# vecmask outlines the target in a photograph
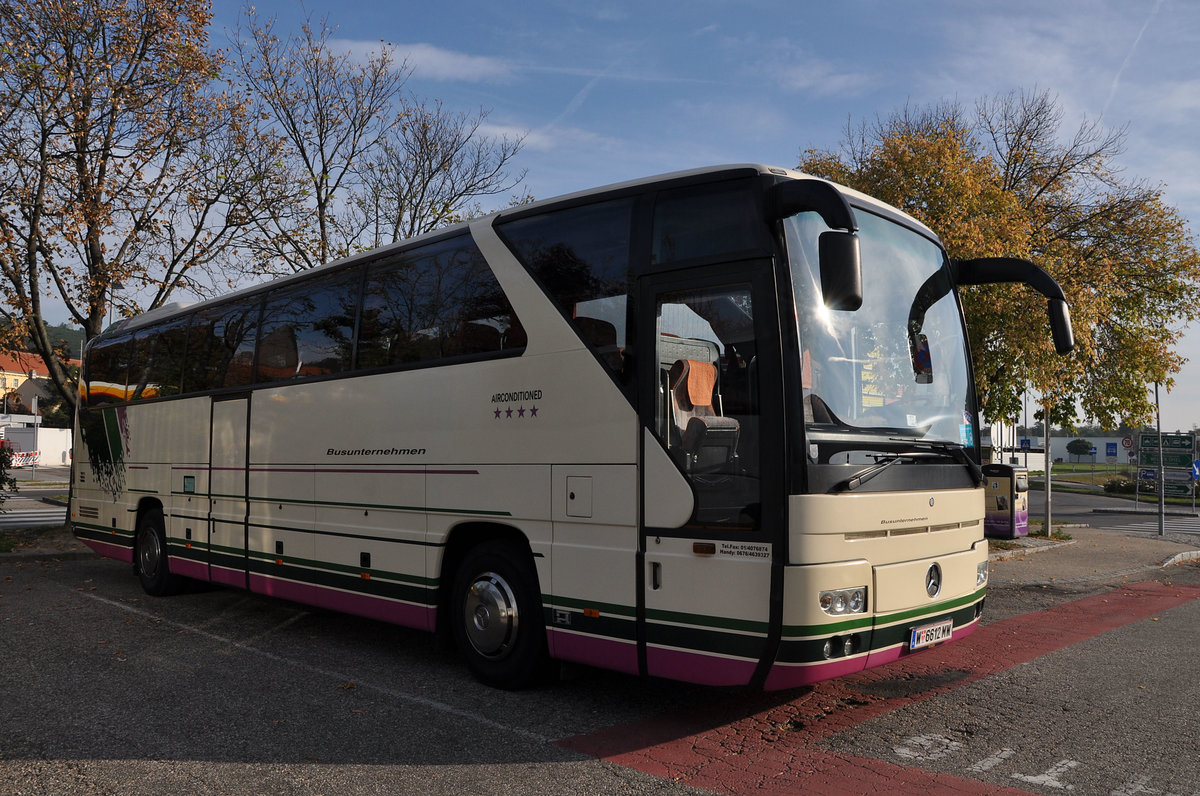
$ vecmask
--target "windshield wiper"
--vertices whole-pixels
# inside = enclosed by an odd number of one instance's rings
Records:
[[[827,493],[833,494],[855,490],[874,478],[890,467],[904,460],[939,458],[951,458],[967,467],[977,487],[984,483],[982,469],[970,457],[963,446],[947,442],[939,442],[898,438],[889,438],[894,442],[902,442],[922,449],[898,452],[880,461],[831,486]]]
[[[947,441],[916,440],[904,438],[892,438],[892,440],[909,444],[932,451],[948,455],[966,467],[970,472],[976,486],[982,485],[985,479],[981,467],[969,455],[963,445]]]
[[[827,491],[831,494],[847,491],[853,491],[874,478],[893,465],[905,459],[933,458],[942,456],[941,452],[919,451],[907,451],[897,453],[862,470],[850,477],[835,484]]]

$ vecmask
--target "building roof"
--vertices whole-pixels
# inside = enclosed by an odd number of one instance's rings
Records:
[[[49,378],[49,371],[42,357],[36,354],[25,352],[0,352],[0,371],[11,374],[17,374],[28,376],[31,370],[35,378]],[[80,364],[78,359],[69,361],[74,365]]]

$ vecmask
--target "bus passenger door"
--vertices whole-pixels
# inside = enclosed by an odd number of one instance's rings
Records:
[[[209,487],[210,504],[209,519],[209,574],[212,581],[247,589],[247,524],[248,518],[247,477],[249,401],[245,396],[226,399],[214,399],[212,406]]]
[[[766,672],[777,646],[781,618],[784,467],[779,318],[770,262],[752,261],[643,277],[639,289],[639,406],[643,424],[640,636],[645,673],[717,685],[745,685]]]

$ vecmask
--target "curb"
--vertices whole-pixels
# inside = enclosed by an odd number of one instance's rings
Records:
[[[1170,557],[1159,566],[1165,568],[1179,564],[1187,561],[1200,559],[1200,550],[1193,550],[1191,551],[1184,551],[1176,554]]]
[[[1034,554],[1070,546],[1076,544],[1076,540],[1067,540],[1059,542],[1048,542],[1044,544],[1025,546],[1013,549],[999,550],[989,553],[988,558],[989,562],[994,561],[1003,561],[1013,557]]]

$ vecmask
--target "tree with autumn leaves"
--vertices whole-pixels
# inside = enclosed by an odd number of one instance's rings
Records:
[[[362,59],[334,49],[327,25],[305,22],[299,34],[279,36],[247,10],[246,31],[235,31],[232,57],[210,46],[211,9],[205,0],[6,0],[0,7],[0,306],[2,346],[28,338],[47,364],[52,382],[73,410],[75,379],[45,331],[45,299],[62,304],[89,341],[113,318],[151,310],[179,295],[205,297],[227,289],[242,275],[298,270],[455,220],[476,198],[509,190],[524,177],[508,173],[507,163],[520,149],[521,139],[491,139],[479,131],[485,112],[471,118],[402,93],[408,71],[383,44]],[[411,175],[412,185],[377,198],[379,184]]]
[[[247,219],[226,211],[239,202],[253,171],[242,153],[258,150],[250,140],[238,100],[215,87],[222,60],[207,46],[208,4],[165,0],[72,2],[68,0],[9,0],[0,6],[0,264],[3,316],[9,335],[29,337],[60,393],[73,402],[72,378],[44,331],[43,302],[47,295],[58,298],[89,340],[103,329],[117,285],[148,292],[155,307],[180,287],[193,287],[205,267],[218,265],[221,254]]]
[[[1200,255],[1182,217],[1164,201],[1161,187],[1123,178],[1115,164],[1126,134],[1088,121],[1064,136],[1062,108],[1049,92],[1015,92],[980,101],[971,115],[959,103],[904,110],[878,122],[849,128],[840,150],[804,152],[798,168],[866,192],[911,214],[938,234],[951,257],[1014,256],[1030,259],[1048,271],[1062,285],[1070,305],[1077,350],[1067,358],[1055,355],[1045,317],[1045,302],[1032,291],[1008,285],[969,286],[962,290],[982,408],[987,418],[1015,419],[1027,385],[1050,397],[1054,423],[1074,425],[1078,410],[1104,427],[1147,422],[1153,412],[1146,384],[1158,382],[1168,386],[1186,359],[1175,349],[1184,326],[1200,316]]]

